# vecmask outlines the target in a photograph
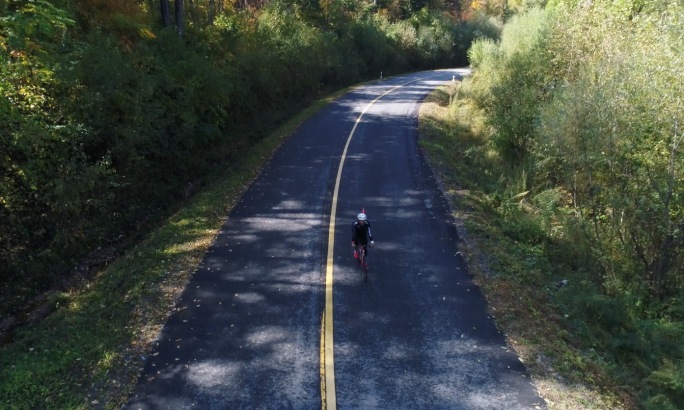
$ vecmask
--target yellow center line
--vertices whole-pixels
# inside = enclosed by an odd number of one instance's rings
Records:
[[[336,399],[334,365],[333,322],[333,285],[334,243],[337,202],[342,172],[348,149],[354,133],[363,116],[369,108],[381,98],[397,89],[421,79],[416,79],[397,86],[385,92],[369,103],[358,117],[347,139],[340,161],[333,193],[328,232],[328,241],[325,288],[325,309],[323,317],[321,343],[321,374],[322,410],[336,410]],[[424,77],[429,78],[434,76]]]

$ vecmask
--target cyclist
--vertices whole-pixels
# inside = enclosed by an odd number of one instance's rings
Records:
[[[357,216],[356,220],[352,223],[352,240],[351,244],[354,249],[354,257],[357,258],[358,257],[356,249],[357,243],[363,246],[367,257],[368,254],[368,248],[367,246],[370,240],[371,248],[374,244],[373,237],[371,231],[371,227],[369,221],[367,220],[367,216],[364,212],[360,212]]]

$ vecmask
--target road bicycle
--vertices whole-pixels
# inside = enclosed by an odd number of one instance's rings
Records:
[[[367,282],[368,276],[368,266],[366,250],[364,246],[360,244],[357,244],[355,250],[358,266],[363,270],[364,274],[364,282]]]

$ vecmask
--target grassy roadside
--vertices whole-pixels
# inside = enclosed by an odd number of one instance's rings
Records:
[[[611,380],[608,370],[597,359],[580,350],[564,323],[566,317],[556,309],[553,300],[562,279],[553,276],[552,259],[543,241],[525,240],[536,235],[534,223],[528,223],[525,212],[507,215],[505,224],[501,214],[506,212],[506,200],[502,203],[494,188],[502,176],[495,170],[500,168],[495,154],[490,151],[483,137],[485,133],[482,119],[466,100],[457,100],[460,82],[438,89],[429,96],[421,108],[420,118],[421,146],[451,205],[452,211],[458,222],[461,241],[460,247],[469,265],[469,270],[487,298],[492,313],[501,329],[526,365],[540,394],[546,399],[550,409],[633,409],[637,407],[634,400]],[[509,201],[511,207],[519,207],[519,201]]]
[[[76,284],[69,290],[52,296],[53,313],[40,322],[22,327],[15,331],[11,342],[0,347],[0,409],[111,409],[120,408],[137,379],[146,352],[174,307],[176,300],[231,210],[247,187],[258,174],[287,136],[302,122],[345,91],[341,91],[335,95],[320,100],[262,141],[236,163],[217,171],[210,184],[195,196],[188,205],[149,234],[144,240],[89,279]]]

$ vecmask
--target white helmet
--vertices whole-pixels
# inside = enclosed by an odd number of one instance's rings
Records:
[[[357,219],[360,221],[366,221],[367,219],[367,217],[365,213],[360,213],[357,215]]]

